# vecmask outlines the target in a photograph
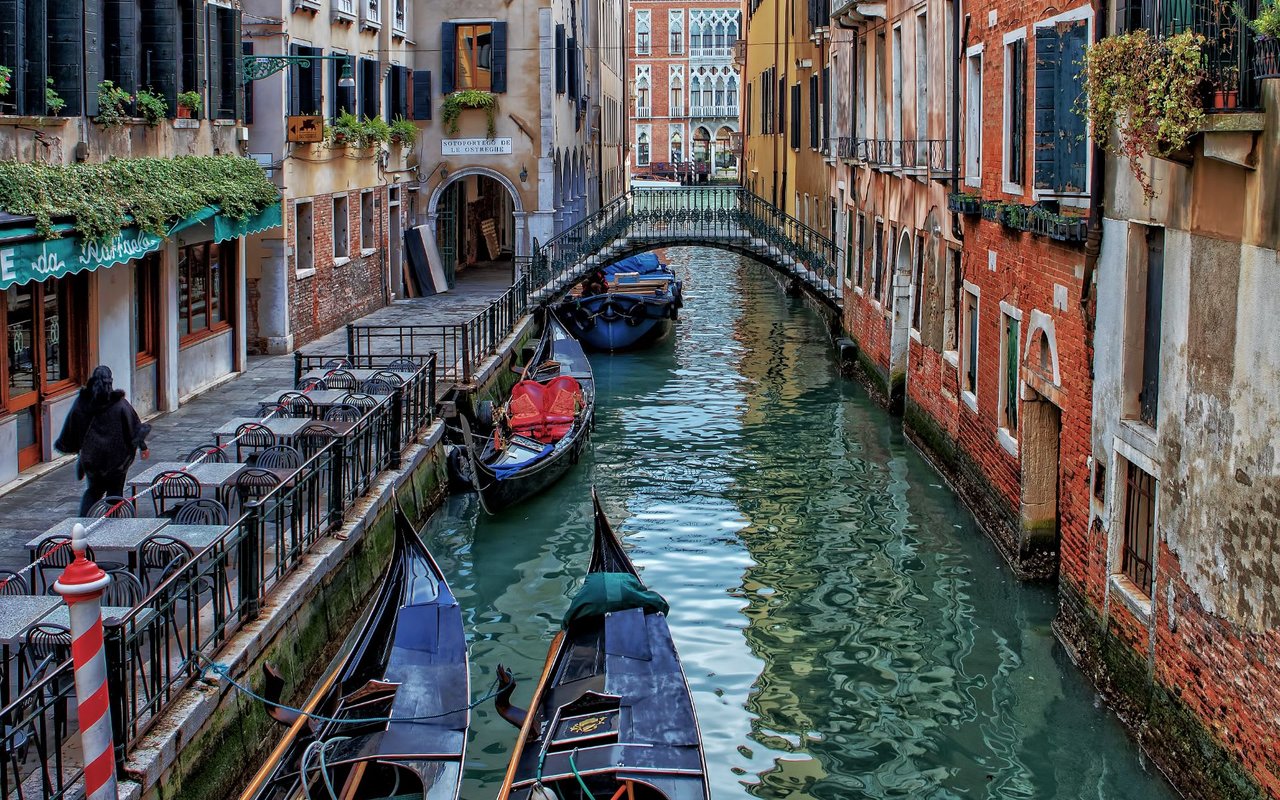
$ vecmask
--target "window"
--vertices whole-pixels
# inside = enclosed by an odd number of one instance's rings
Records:
[[[875,71],[874,84],[875,94],[874,98],[876,115],[875,126],[871,138],[888,140],[892,138],[888,130],[888,120],[887,111],[889,104],[889,98],[886,36],[882,31],[876,34],[875,47]]]
[[[855,242],[854,233],[855,221],[851,215],[846,214],[846,230],[845,275],[845,283],[854,283],[854,265],[857,258],[854,247]],[[857,221],[858,226],[861,227],[862,219],[860,214]]]
[[[362,255],[376,250],[377,244],[375,229],[375,194],[371,190],[361,192],[360,199],[361,243]]]
[[[306,68],[296,62],[290,65],[289,81],[290,97],[290,115],[318,114],[323,112],[322,71],[323,60],[312,60]],[[298,45],[292,45],[291,50],[293,55],[302,57],[323,55],[322,49]]]
[[[792,149],[799,150],[801,145],[801,86],[798,82],[791,86],[791,116],[790,145]]]
[[[454,90],[474,89],[479,90],[490,90],[492,85],[493,69],[493,25],[486,23],[481,24],[462,24],[457,26],[455,51]]]
[[[356,86],[342,88],[339,83],[344,63],[335,61],[329,64],[330,79],[329,84],[329,93],[330,103],[329,114],[330,120],[334,120],[341,114],[345,112],[354,114],[357,110],[356,99]],[[335,51],[334,55],[347,55]],[[354,66],[355,62],[347,61]],[[252,86],[252,83],[246,85]]]
[[[354,0],[334,0],[334,7],[338,13],[354,16],[355,12],[354,4]]]
[[[912,279],[911,321],[910,328],[920,331],[921,325],[923,286],[924,238],[920,232],[915,235],[915,246]]]
[[[555,82],[557,94],[564,94],[566,90],[567,72],[567,43],[565,27],[562,23],[555,26]]]
[[[1075,20],[1036,28],[1035,117],[1034,179],[1035,189],[1054,194],[1083,194],[1088,191],[1086,166],[1089,146],[1086,123],[1076,107],[1083,88],[1082,62],[1089,43],[1089,24],[1087,20]]]
[[[207,242],[180,248],[178,259],[178,324],[180,343],[197,339],[227,328],[230,275],[234,267],[234,248]]]
[[[865,252],[867,243],[866,228],[866,216],[860,211],[857,216],[857,223],[858,227],[857,236],[857,258],[855,266],[855,285],[862,286],[864,281],[864,272]]]
[[[819,78],[816,74],[809,77],[809,111],[808,115],[809,131],[809,145],[811,149],[818,150],[821,144],[820,139],[819,100]]]
[[[978,372],[978,354],[979,348],[978,325],[979,297],[976,291],[966,286],[963,297],[963,334],[965,343],[963,371],[962,390],[976,397],[976,380]]]
[[[894,26],[892,33],[892,74],[890,78],[892,85],[892,130],[889,138],[897,141],[893,146],[893,164],[903,166],[903,149],[900,141],[906,138],[904,131],[904,108],[905,102],[903,40],[902,27]]]
[[[873,297],[878,301],[881,281],[881,277],[884,255],[884,225],[882,221],[876,220],[874,228],[874,236],[873,240],[871,285],[870,289]]]
[[[965,179],[967,184],[976,186],[981,184],[982,102],[982,55],[979,51],[970,55],[967,60],[965,122]]]
[[[676,55],[683,53],[683,16],[681,10],[671,10],[669,13],[669,20],[668,24],[669,32],[669,54]]]
[[[241,32],[241,18],[239,10],[209,6],[211,16],[208,35],[210,59],[216,58],[216,62],[210,64],[207,73],[208,94],[211,118],[233,120],[243,118],[243,90]]]
[[[891,226],[885,254],[885,264],[882,273],[883,285],[877,287],[877,295],[881,297],[886,310],[894,308],[895,298],[895,286],[894,251],[895,243],[899,241],[899,230],[897,226]]]
[[[648,10],[640,10],[636,12],[635,46],[637,55],[649,55],[651,52],[651,12]]]
[[[1018,389],[1019,319],[1011,314],[1002,312],[1001,317],[1002,360],[1001,358],[999,425],[1012,435],[1016,434],[1018,423]]]
[[[350,255],[349,228],[349,203],[348,194],[333,195],[332,205],[333,255],[335,259],[348,259]]]
[[[386,89],[386,112],[385,117],[389,122],[399,117],[410,118],[409,99],[409,92],[408,87],[411,80],[411,69],[400,65],[392,65],[387,72]]]
[[[134,279],[134,348],[137,365],[142,366],[154,362],[159,351],[160,253],[150,253],[135,262]]]
[[[1156,486],[1154,478],[1129,461],[1117,458],[1124,463],[1125,475],[1122,560],[1121,571],[1144,596],[1151,597],[1154,586],[1153,556],[1154,552],[1154,529]]]
[[[299,272],[308,271],[314,269],[314,231],[312,202],[308,201],[295,201],[294,212],[294,231],[295,269]]]
[[[381,0],[362,0],[361,6],[363,17],[363,23],[367,26],[375,27],[380,26],[381,20]]]
[[[1025,178],[1026,100],[1026,38],[1016,38],[1005,45],[1004,126],[1003,146],[1005,190],[1020,193]]]
[[[955,140],[959,135],[953,115],[953,105],[950,99],[955,88],[956,78],[955,28],[956,12],[956,0],[944,0],[945,32],[943,36],[944,76],[945,91],[943,105],[945,109],[945,138]],[[947,166],[951,169],[952,147],[946,147]]]
[[[643,118],[651,116],[651,100],[650,83],[651,67],[647,66],[637,66],[637,71],[635,88],[636,92],[636,116]]]
[[[671,66],[670,70],[669,83],[670,87],[669,92],[669,103],[668,114],[672,117],[676,117],[683,116],[684,103],[683,102],[683,89],[682,68],[678,66]]]
[[[402,33],[407,32],[407,0],[394,0],[394,9],[393,30]]]
[[[944,351],[954,352],[958,350],[960,315],[961,250],[948,247],[946,256],[944,289],[946,301],[944,307]]]
[[[684,154],[683,148],[682,125],[677,125],[672,127],[670,134],[669,145],[669,160],[673,162],[682,162]]]
[[[915,103],[916,116],[915,127],[915,138],[919,140],[930,140],[928,121],[928,114],[930,102],[929,87],[929,63],[927,15],[922,13],[916,16],[915,37],[915,78],[914,89],[916,94]],[[950,28],[943,35],[950,35]]]
[[[1130,267],[1126,289],[1124,357],[1125,416],[1138,419],[1154,428],[1157,424],[1159,401],[1162,322],[1163,258],[1165,233],[1163,228],[1133,224],[1130,251]]]
[[[381,69],[379,60],[360,58],[359,63],[359,94],[358,103],[360,116],[372,118],[380,116],[380,77]]]
[[[650,162],[650,137],[649,133],[643,131],[638,133],[637,144],[637,164],[640,166],[647,166]]]

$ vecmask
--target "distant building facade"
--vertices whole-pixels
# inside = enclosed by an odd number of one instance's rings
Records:
[[[743,34],[743,5],[715,0],[629,0],[627,14],[628,79],[631,90],[629,137],[632,147],[632,174],[707,180],[715,178],[733,180],[739,176],[739,139],[743,98],[742,76],[734,58],[736,45]]]

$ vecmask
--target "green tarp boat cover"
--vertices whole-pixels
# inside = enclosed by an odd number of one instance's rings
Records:
[[[572,602],[563,620],[566,627],[574,621],[602,615],[609,612],[638,608],[665,614],[670,610],[668,604],[662,596],[646,588],[637,577],[629,573],[590,573],[582,588]]]

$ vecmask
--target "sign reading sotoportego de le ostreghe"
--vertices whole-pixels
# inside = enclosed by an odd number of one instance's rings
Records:
[[[512,152],[512,138],[508,137],[489,139],[477,137],[476,138],[441,139],[441,155],[446,156],[483,155],[509,154]]]

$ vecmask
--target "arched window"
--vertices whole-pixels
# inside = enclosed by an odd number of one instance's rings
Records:
[[[650,138],[647,132],[642,132],[638,135],[637,150],[637,164],[640,166],[647,166],[650,162]]]
[[[650,89],[648,77],[642,77],[637,80],[636,88],[637,96],[637,117],[649,117],[651,105],[650,98]]]
[[[717,114],[724,114],[723,108],[725,104],[725,82],[722,76],[716,79],[714,90],[714,98],[713,103],[717,110]]]
[[[636,42],[635,40],[636,51],[638,55],[649,55],[651,50],[650,41],[651,24],[650,22],[651,14],[649,10],[641,10],[636,12]]]
[[[701,49],[702,45],[702,26],[700,21],[692,17],[693,12],[691,10],[690,29],[690,44],[691,52],[695,53]]]
[[[669,115],[673,117],[683,116],[683,82],[681,78],[678,74],[673,74],[671,78],[669,105]]]
[[[669,54],[674,55],[683,53],[683,33],[682,20],[678,11],[670,11],[669,24]]]
[[[670,152],[670,160],[673,162],[679,162],[683,160],[683,144],[680,132],[677,130],[671,133],[669,146]]]
[[[695,161],[705,163],[710,160],[710,134],[706,127],[700,126],[694,131],[694,138],[693,157]]]
[[[731,75],[728,79],[727,84],[727,88],[726,103],[728,107],[728,115],[736,115],[738,112],[738,82],[736,76]]]

